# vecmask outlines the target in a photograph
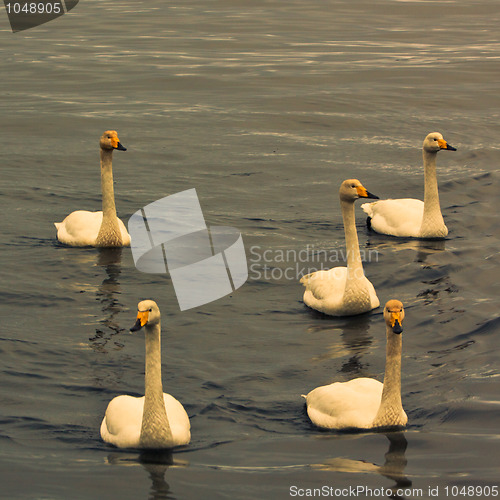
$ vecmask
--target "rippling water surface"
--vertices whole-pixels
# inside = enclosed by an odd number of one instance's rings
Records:
[[[3,495],[8,499],[283,498],[318,487],[404,488],[403,498],[430,497],[429,488],[480,487],[499,485],[499,310],[500,70],[499,9],[497,0],[248,2],[186,0],[182,2],[82,0],[69,14],[37,28],[11,34],[5,14],[1,22],[2,80],[2,284],[0,458]],[[300,394],[332,381],[367,375],[382,380],[385,356],[384,324],[380,310],[353,318],[336,319],[318,315],[304,306],[298,276],[303,268],[320,265],[311,255],[341,260],[344,238],[337,193],[340,181],[354,176],[379,197],[423,197],[421,145],[426,133],[439,130],[458,151],[438,154],[441,205],[450,233],[442,244],[389,238],[367,232],[359,205],[356,221],[367,274],[382,301],[398,297],[406,305],[402,389],[409,425],[404,433],[342,434],[318,431],[309,423]],[[57,243],[53,224],[75,209],[100,209],[98,139],[103,130],[116,129],[128,152],[114,154],[115,193],[119,216],[126,221],[139,208],[169,194],[196,187],[208,224],[236,226],[243,234],[250,270],[249,281],[232,295],[198,308],[180,312],[169,276],[138,273],[129,250],[109,251],[65,247]],[[163,310],[163,388],[182,401],[192,421],[192,444],[167,456],[112,449],[100,441],[99,426],[108,401],[120,393],[143,394],[144,334],[129,335],[139,299],[153,297]]]

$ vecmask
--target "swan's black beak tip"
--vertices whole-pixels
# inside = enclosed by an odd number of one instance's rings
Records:
[[[398,320],[396,320],[394,325],[392,329],[393,333],[397,334],[401,334],[403,330],[401,325]]]
[[[446,150],[452,151],[456,151],[457,149],[455,147],[451,146],[448,144],[446,148]]]
[[[367,196],[366,197],[370,199],[381,199],[378,196],[373,194],[369,192],[367,192]]]
[[[130,331],[133,332],[138,331],[142,328],[141,324],[141,320],[139,319],[138,318],[136,322],[130,329]]]
[[[128,149],[126,148],[119,142],[118,143],[118,144],[116,148],[114,148],[120,151],[125,151]]]

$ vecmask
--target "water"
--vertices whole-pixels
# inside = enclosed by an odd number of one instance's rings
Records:
[[[500,15],[496,0],[279,2],[119,1],[111,3],[83,0],[69,14],[37,28],[12,35],[3,15],[2,38],[2,264],[1,397],[0,456],[3,497],[11,499],[285,498],[323,487],[388,489],[398,484],[405,498],[447,497],[445,488],[499,485],[498,319],[500,107],[498,26]],[[354,176],[379,197],[423,197],[420,145],[427,133],[438,129],[458,151],[438,155],[441,204],[450,235],[442,245],[388,238],[367,232],[359,205],[357,221],[361,250],[370,256],[364,267],[382,302],[398,297],[406,306],[401,397],[410,422],[404,434],[321,432],[309,424],[300,395],[319,385],[360,376],[383,377],[385,350],[384,327],[380,310],[355,318],[333,319],[309,311],[301,302],[303,290],[293,273],[318,262],[300,262],[300,250],[340,256],[344,243],[337,191],[342,180]],[[114,154],[115,193],[119,216],[126,221],[139,208],[166,195],[196,187],[208,225],[231,225],[242,232],[251,269],[249,281],[231,296],[181,314],[169,277],[137,272],[129,249],[117,252],[70,248],[57,244],[53,224],[75,209],[100,209],[100,185],[97,144],[102,131],[115,128],[128,152]],[[191,418],[193,442],[186,448],[161,457],[110,448],[99,440],[99,425],[108,402],[119,393],[143,394],[144,334],[129,335],[139,299],[154,298],[163,312],[163,388],[181,400]],[[486,497],[487,489],[474,491],[475,498]]]

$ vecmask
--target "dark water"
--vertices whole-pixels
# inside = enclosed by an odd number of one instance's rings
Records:
[[[499,485],[499,305],[500,75],[499,8],[497,0],[401,1],[176,2],[82,0],[71,13],[35,29],[12,34],[3,15],[2,39],[2,285],[0,454],[2,499],[288,498],[313,488],[407,488],[404,498],[448,497],[454,486],[481,487],[472,496],[485,499],[486,486]],[[344,246],[337,192],[341,180],[355,176],[380,197],[423,197],[420,145],[427,132],[439,130],[458,151],[438,154],[441,205],[450,233],[443,244],[393,239],[367,233],[361,209],[357,208],[360,245],[367,258],[364,269],[382,301],[398,297],[406,306],[403,363],[403,403],[410,422],[404,434],[340,434],[317,431],[308,421],[300,394],[325,383],[360,376],[383,377],[385,350],[384,326],[380,310],[356,318],[328,319],[305,308],[295,271],[319,265],[311,256],[315,251],[336,258]],[[242,232],[251,269],[249,281],[229,297],[180,313],[169,277],[138,273],[130,253],[68,248],[56,243],[53,224],[75,209],[100,209],[100,185],[97,142],[102,131],[115,128],[128,151],[114,156],[115,192],[119,214],[125,222],[139,208],[166,195],[196,187],[208,224],[235,226]],[[163,387],[183,402],[192,422],[192,444],[168,457],[112,449],[100,441],[99,426],[108,401],[120,393],[143,394],[144,335],[129,335],[139,299],[155,298],[163,313]]]

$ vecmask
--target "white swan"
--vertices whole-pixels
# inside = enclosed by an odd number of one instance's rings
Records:
[[[119,141],[116,131],[105,131],[100,140],[101,183],[102,193],[102,211],[92,212],[80,210],[70,213],[61,223],[54,223],[56,227],[58,240],[62,243],[72,246],[117,247],[130,246],[130,237],[124,224],[117,216],[115,204],[112,169],[112,154],[114,150],[126,151]]]
[[[115,397],[108,405],[100,430],[102,439],[118,447],[128,448],[163,449],[189,444],[190,438],[190,423],[189,418],[181,403],[172,396],[163,392],[161,377],[161,359],[160,338],[161,332],[159,307],[153,300],[146,300],[138,303],[137,323],[130,329],[135,332],[145,326],[146,359],[145,378],[145,396],[139,398],[126,395]]]
[[[368,216],[367,224],[376,232],[400,237],[411,237],[432,239],[437,238],[446,238],[448,230],[444,222],[440,208],[436,170],[436,160],[437,152],[441,150],[457,151],[456,149],[448,144],[440,133],[435,132],[427,135],[423,143],[423,159],[425,183],[424,188],[424,202],[416,199],[389,199],[365,204],[361,206]]]
[[[406,425],[408,419],[401,402],[401,376],[402,324],[404,317],[403,304],[397,300],[390,300],[385,304],[384,313],[387,340],[384,384],[372,378],[358,378],[342,383],[338,382],[316,388],[305,396],[308,414],[312,422],[319,427],[331,429],[347,429],[356,428],[363,429],[393,427],[402,427]]]
[[[347,260],[347,267],[336,267],[329,270],[322,270],[303,276],[300,281],[306,288],[303,299],[306,305],[325,314],[336,316],[342,316],[360,314],[378,307],[380,303],[373,286],[364,274],[360,253],[357,233],[355,225],[355,216],[354,201],[359,198],[379,198],[368,192],[357,179],[344,180],[340,187],[339,194],[345,232]]]

